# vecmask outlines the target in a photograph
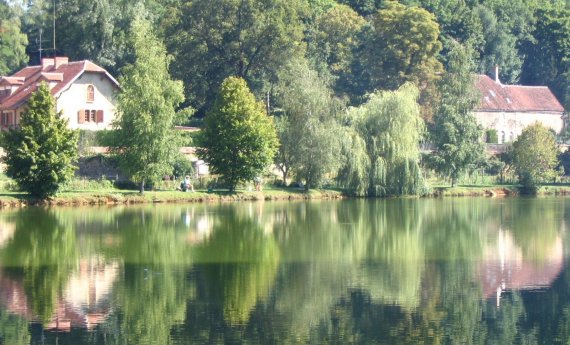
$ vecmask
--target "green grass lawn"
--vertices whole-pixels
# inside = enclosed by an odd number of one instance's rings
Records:
[[[245,186],[232,193],[223,189],[210,190],[204,189],[198,189],[194,192],[184,192],[175,190],[175,184],[162,184],[159,189],[146,191],[142,194],[135,190],[116,189],[108,183],[100,184],[91,182],[86,184],[76,183],[70,185],[54,197],[47,200],[36,200],[25,193],[0,189],[0,206],[16,206],[24,204],[71,205],[106,204],[169,203],[227,201],[284,200],[317,199],[338,199],[346,196],[341,190],[332,188],[311,190],[307,192],[300,188],[288,187],[278,187],[268,184],[261,192],[253,191],[251,186]],[[519,185],[513,184],[494,184],[490,183],[478,185],[459,185],[454,187],[442,183],[431,186],[431,191],[427,196],[443,197],[462,196],[490,196],[519,195]],[[539,195],[570,195],[570,183],[562,184],[547,184],[541,187],[538,192]]]

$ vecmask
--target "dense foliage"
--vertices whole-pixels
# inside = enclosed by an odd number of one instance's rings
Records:
[[[199,139],[200,147],[197,152],[199,157],[209,163],[211,172],[222,176],[230,191],[234,191],[239,182],[251,180],[260,175],[263,171],[272,161],[278,146],[277,136],[273,119],[267,116],[264,105],[257,101],[249,89],[244,79],[236,77],[230,77],[223,82],[212,108],[205,119],[205,125]]]
[[[8,5],[5,0],[0,0],[0,76],[8,74],[27,62],[28,58],[25,51],[28,40],[27,36],[21,32],[21,22],[15,10]]]
[[[310,68],[305,61],[298,61],[288,65],[285,73],[281,75],[277,88],[277,100],[283,112],[283,118],[279,120],[278,133],[281,145],[276,161],[283,173],[285,183],[288,169],[293,171],[298,181],[304,184],[305,189],[308,189],[321,186],[327,174],[335,172],[340,162],[340,149],[339,134],[341,130],[335,116],[341,108],[338,100],[334,96],[332,91],[318,73]]]
[[[485,148],[481,140],[483,132],[476,120],[472,111],[479,102],[479,94],[475,91],[472,69],[474,68],[469,49],[458,44],[449,53],[449,68],[438,84],[439,100],[436,106],[434,120],[431,130],[431,140],[435,146],[435,152],[431,157],[431,161],[436,171],[446,177],[450,178],[453,187],[461,175],[470,168],[474,168],[477,164],[483,160]]]
[[[371,182],[367,172],[368,167],[378,166],[359,114],[367,113],[371,100],[412,83],[420,95],[407,105],[419,108],[423,121],[417,132],[427,123],[436,151],[430,162],[439,174],[453,182],[480,162],[482,149],[478,142],[483,136],[470,113],[477,103],[469,73],[493,74],[496,65],[500,66],[500,80],[507,84],[548,85],[563,104],[570,107],[570,3],[566,0],[241,0],[184,1],[174,0],[95,1],[67,0],[50,1],[0,0],[0,73],[8,73],[26,62],[38,63],[41,56],[68,55],[72,60],[89,59],[122,77],[123,83],[145,85],[120,108],[140,128],[128,134],[131,148],[136,140],[156,149],[154,154],[136,153],[144,159],[125,160],[126,166],[134,168],[138,164],[149,171],[132,175],[136,180],[153,179],[169,170],[170,150],[147,138],[146,133],[173,146],[177,142],[164,132],[170,124],[171,109],[195,109],[199,121],[214,111],[214,103],[223,81],[231,77],[243,78],[256,99],[263,100],[266,114],[274,117],[280,146],[275,162],[287,183],[292,177],[311,189],[334,179],[358,195],[380,195],[405,192],[390,189],[389,184]],[[131,43],[139,33],[128,31],[137,18],[146,18],[153,46],[135,48]],[[142,52],[160,61],[160,68],[139,67],[156,72],[151,79],[130,77],[141,58]],[[151,125],[149,112],[164,114],[164,126]],[[416,133],[403,130],[397,140],[417,143]],[[180,83],[171,90],[169,73],[184,84],[184,95],[180,96]],[[190,124],[189,113],[182,111],[177,124]],[[401,121],[406,116],[391,114],[394,121]],[[149,164],[150,155],[164,163]],[[383,175],[372,168],[379,179]],[[407,167],[414,171],[415,163]]]
[[[43,198],[54,195],[63,184],[72,178],[75,169],[73,162],[77,154],[77,133],[67,127],[67,120],[63,119],[60,113],[56,112],[55,101],[51,94],[47,84],[42,83],[28,102],[27,108],[21,119],[20,127],[12,129],[4,134],[2,145],[7,153],[3,160],[7,167],[5,173],[16,181],[21,190],[25,191],[36,197]]]
[[[567,2],[560,0],[488,0],[474,1],[452,0],[405,0],[401,1],[359,0],[286,1],[282,0],[244,1],[225,0],[207,1],[105,0],[94,2],[74,0],[56,1],[56,51],[76,59],[89,59],[116,73],[135,58],[127,45],[127,32],[134,18],[141,15],[148,18],[174,58],[171,68],[174,77],[184,81],[186,93],[185,104],[192,104],[202,117],[212,102],[216,91],[225,78],[235,75],[245,78],[256,95],[271,93],[279,70],[290,60],[304,56],[318,67],[319,73],[326,72],[335,77],[333,88],[338,96],[348,96],[357,105],[366,101],[364,95],[377,89],[396,89],[407,81],[430,81],[443,69],[439,61],[446,63],[454,41],[471,44],[478,73],[493,73],[495,64],[501,65],[501,80],[510,83],[522,82],[532,85],[549,85],[567,105],[569,68],[567,43],[570,32],[570,14]],[[37,63],[40,54],[53,54],[52,23],[53,1],[2,1],[0,7],[12,9],[0,12],[8,14],[7,37],[11,39],[12,54],[25,45],[31,62]],[[18,53],[18,58],[2,60],[14,64],[0,73],[7,73],[27,60]]]
[[[424,129],[418,104],[419,90],[408,82],[398,90],[389,92],[379,92],[371,95],[369,101],[362,106],[354,110],[356,119],[356,129],[364,143],[364,147],[368,156],[368,160],[360,159],[360,163],[369,163],[369,167],[363,168],[356,165],[352,169],[358,168],[366,172],[368,195],[376,196],[397,195],[418,195],[423,192],[424,184],[423,177],[419,167],[419,160],[420,156],[419,145]],[[362,156],[356,152],[355,157]]]
[[[557,174],[555,169],[558,163],[557,155],[559,151],[553,134],[548,129],[537,123],[537,124],[527,127],[512,145],[512,157],[513,165],[519,177],[520,182],[523,186],[531,191],[535,190],[539,184],[552,180]]]
[[[127,172],[133,181],[139,184],[140,192],[144,193],[144,186],[146,182],[152,182],[172,173],[172,165],[178,151],[177,134],[174,130],[175,118],[175,108],[183,99],[183,87],[181,82],[172,80],[168,72],[169,59],[166,54],[164,46],[153,34],[149,22],[138,20],[133,23],[131,30],[131,46],[136,57],[135,63],[124,68],[124,73],[120,80],[122,88],[118,96],[118,108],[119,116],[114,125],[116,130],[114,147],[115,153],[119,155],[122,168]]]

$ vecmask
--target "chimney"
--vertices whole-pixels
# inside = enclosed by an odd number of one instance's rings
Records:
[[[56,69],[60,66],[68,63],[70,58],[61,56],[62,57],[55,57],[55,67]]]
[[[499,65],[497,65],[499,64],[495,65],[495,82],[499,84],[500,84],[499,73]]]
[[[49,66],[53,66],[55,64],[55,60],[52,58],[42,58],[41,62],[42,68],[42,70],[44,70],[48,68]]]

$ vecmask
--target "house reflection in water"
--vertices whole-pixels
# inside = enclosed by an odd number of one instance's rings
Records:
[[[487,247],[479,271],[479,276],[483,291],[484,299],[495,298],[499,308],[502,292],[512,290],[533,290],[549,287],[563,270],[564,260],[562,236],[557,235],[550,245],[547,255],[538,260],[534,260],[524,256],[521,248],[517,246],[510,231],[499,229],[497,243]]]
[[[111,301],[113,284],[117,279],[119,272],[119,264],[115,262],[105,262],[102,258],[96,257],[80,259],[79,270],[73,273],[69,279],[62,296],[58,296],[54,313],[51,317],[51,321],[44,325],[44,329],[70,332],[72,327],[82,327],[90,329],[105,321],[112,311]],[[29,320],[33,320],[34,316],[31,307],[31,302],[25,293],[22,281],[17,281],[8,277],[0,271],[0,302],[8,312],[24,317]]]

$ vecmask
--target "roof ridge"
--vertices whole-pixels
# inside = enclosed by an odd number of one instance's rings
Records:
[[[502,85],[505,87],[515,87],[532,88],[548,88],[548,86],[542,85],[520,85],[516,84],[518,85]]]

